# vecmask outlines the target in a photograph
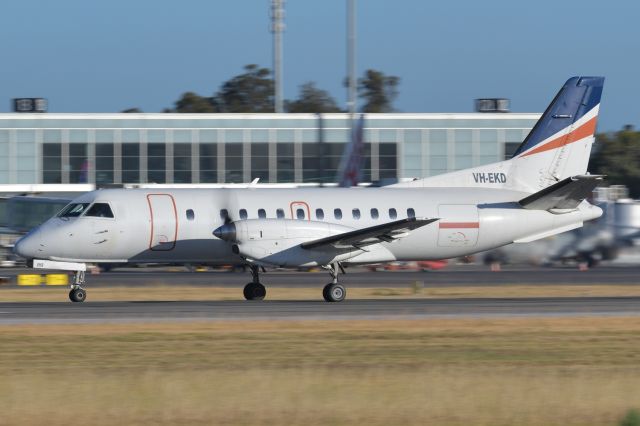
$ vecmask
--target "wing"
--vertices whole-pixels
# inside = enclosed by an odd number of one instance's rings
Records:
[[[563,209],[574,209],[586,198],[590,195],[593,190],[602,180],[604,176],[598,175],[580,175],[567,178],[554,184],[519,201],[519,203],[524,209],[540,210]]]
[[[411,231],[439,220],[439,218],[416,218],[414,217],[356,230],[343,233],[307,242],[301,244],[302,249],[314,249],[324,247],[331,247],[337,249],[359,249],[366,246],[383,242],[391,242],[405,236]]]

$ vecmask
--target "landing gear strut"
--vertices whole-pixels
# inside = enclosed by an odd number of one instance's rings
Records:
[[[263,300],[266,295],[266,287],[259,282],[259,267],[255,265],[250,265],[252,276],[252,282],[248,283],[244,288],[243,293],[246,300]]]
[[[340,302],[344,300],[346,296],[346,290],[344,286],[338,283],[338,273],[340,269],[344,274],[344,270],[338,262],[328,266],[327,267],[332,277],[332,282],[326,285],[323,289],[323,296],[326,302]]]
[[[73,302],[83,302],[86,298],[86,291],[82,288],[82,284],[84,284],[85,280],[85,271],[77,271],[74,273],[73,284],[71,284],[71,289],[69,293],[69,299]]]

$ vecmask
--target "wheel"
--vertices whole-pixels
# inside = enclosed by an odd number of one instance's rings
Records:
[[[340,302],[344,300],[346,296],[346,290],[343,285],[330,283],[324,287],[323,292],[323,296],[326,302]]]
[[[86,298],[86,292],[84,289],[80,288],[75,288],[77,289],[72,289],[69,294],[69,297],[72,302],[83,302]]]
[[[266,289],[263,284],[257,283],[252,283],[247,284],[244,288],[243,293],[246,300],[263,300],[266,295]]]

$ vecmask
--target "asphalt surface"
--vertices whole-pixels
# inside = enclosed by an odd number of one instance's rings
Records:
[[[442,287],[463,286],[510,285],[519,284],[552,285],[563,284],[568,285],[603,284],[632,285],[640,284],[640,266],[601,266],[582,272],[576,267],[553,267],[505,266],[501,272],[491,272],[488,267],[480,265],[453,265],[441,270],[420,271],[370,272],[363,268],[347,269],[347,274],[339,276],[341,283],[347,286],[362,287],[405,287],[417,281],[423,282],[425,286]],[[187,272],[182,268],[159,267],[118,269],[97,275],[87,274],[85,287],[116,286],[185,285],[230,287],[240,288],[252,279],[248,272],[225,272],[219,271]],[[315,287],[320,288],[331,280],[327,271],[313,272],[298,272],[268,271],[261,275],[261,280],[266,286],[291,287]],[[16,287],[16,275],[23,273],[47,273],[30,269],[8,269],[0,272],[0,276],[6,276],[8,283],[0,285],[0,289]]]
[[[143,268],[118,270],[97,275],[87,275],[88,300],[83,303],[59,302],[25,303],[0,303],[0,324],[51,323],[150,322],[204,320],[285,320],[465,318],[536,316],[597,316],[640,315],[640,297],[600,297],[432,299],[356,300],[347,298],[343,303],[327,303],[323,301],[281,301],[267,300],[260,302],[230,301],[103,302],[91,302],[91,287],[111,286],[190,285],[237,287],[239,292],[251,274],[238,272],[185,272],[175,268]],[[348,287],[405,287],[417,281],[423,282],[425,287],[472,286],[531,284],[548,286],[562,284],[586,285],[605,284],[632,285],[640,284],[640,266],[607,266],[584,271],[573,268],[546,268],[518,267],[506,268],[499,272],[492,272],[483,266],[463,265],[450,267],[443,270],[422,272],[407,271],[387,272],[369,272],[361,269],[341,276],[341,282]],[[300,286],[321,288],[328,280],[328,273],[282,272],[276,271],[263,274],[261,280],[267,286],[295,287]],[[15,276],[20,273],[33,273],[33,270],[4,270],[3,275],[9,279],[0,289],[15,288]],[[27,287],[37,292],[41,286]]]
[[[573,298],[535,298],[513,299],[492,298],[462,299],[345,300],[341,303],[328,303],[320,301],[272,301],[250,302],[242,301],[138,302],[87,302],[75,304],[70,302],[40,303],[0,303],[0,324],[53,323],[106,323],[211,320],[225,321],[234,320],[325,320],[348,319],[404,319],[437,318],[476,318],[538,316],[550,317],[575,316],[601,316],[640,315],[640,297],[597,297]]]

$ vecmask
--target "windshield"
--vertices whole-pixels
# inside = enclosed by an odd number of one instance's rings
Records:
[[[89,205],[89,203],[71,203],[64,208],[58,213],[57,217],[77,217],[81,215],[86,209]]]
[[[108,203],[94,203],[89,209],[84,216],[91,217],[100,217],[113,218],[114,216],[110,207]]]

